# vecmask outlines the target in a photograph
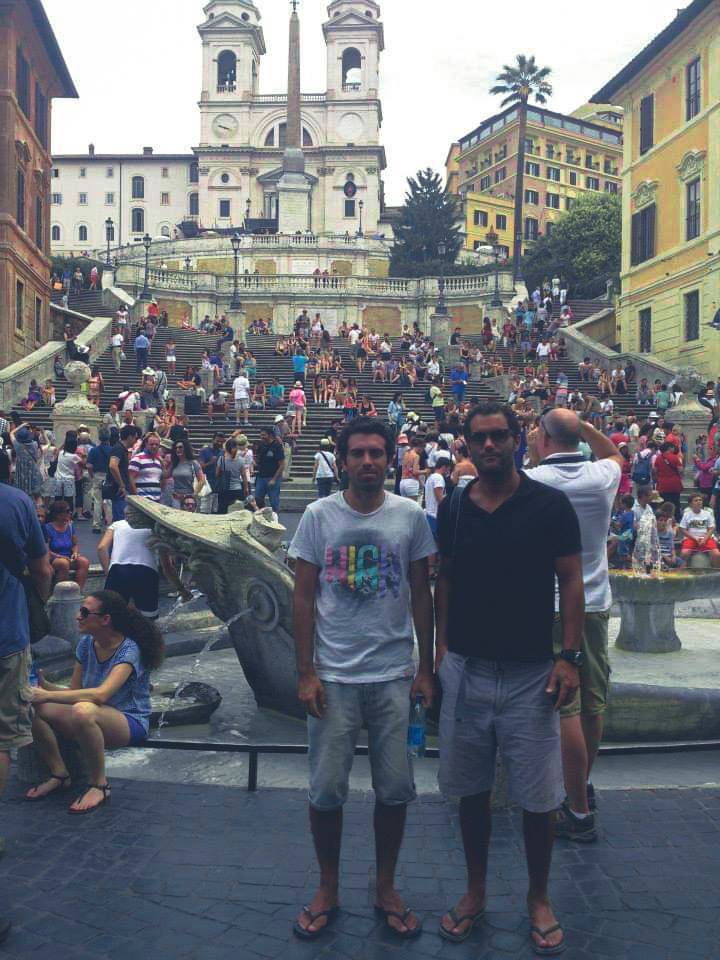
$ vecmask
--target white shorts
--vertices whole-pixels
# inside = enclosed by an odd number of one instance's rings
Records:
[[[411,478],[401,480],[399,487],[399,491],[401,496],[412,499],[416,499],[418,497],[420,489],[419,481]]]

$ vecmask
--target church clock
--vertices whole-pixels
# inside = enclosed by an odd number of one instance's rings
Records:
[[[230,114],[220,114],[212,121],[212,128],[213,132],[218,139],[226,141],[236,135],[239,129],[239,123],[236,117]]]

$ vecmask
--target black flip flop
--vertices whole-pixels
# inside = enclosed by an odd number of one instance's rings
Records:
[[[448,941],[454,943],[461,943],[468,939],[474,929],[475,923],[483,917],[485,913],[485,906],[477,914],[466,914],[458,917],[454,908],[450,909],[447,913],[453,923],[454,927],[460,926],[463,922],[470,921],[470,925],[464,933],[456,934],[444,926],[441,921],[439,928],[439,935]]]
[[[403,914],[396,911],[386,910],[375,904],[374,909],[377,915],[383,917],[386,921],[390,918],[394,918],[407,927],[407,919],[413,912],[410,908],[406,908]],[[404,932],[397,929],[387,924],[387,929],[399,939],[404,940],[409,940],[417,938],[422,932],[422,924],[419,920],[417,927],[413,929],[408,927]]]
[[[24,795],[24,799],[29,802],[38,802],[46,799],[54,794],[62,792],[70,788],[70,784],[71,778],[69,774],[64,776],[50,774],[48,778],[54,780],[58,781],[59,786],[53,790],[39,796],[29,796],[29,791]],[[37,786],[30,789],[37,789]]]
[[[89,815],[104,805],[110,803],[111,795],[111,788],[109,784],[99,785],[101,784],[89,784],[84,792],[78,798],[79,801],[90,789],[95,789],[102,792],[103,796],[102,800],[90,808],[82,809],[72,809],[72,805],[68,810],[68,814],[76,816]]]
[[[317,920],[323,917],[327,917],[327,921],[325,925],[319,929],[312,931],[301,926],[297,920],[293,927],[293,933],[299,938],[305,940],[314,940],[323,935],[326,931],[335,921],[339,912],[339,907],[336,906],[324,911],[313,914],[308,906],[303,908],[302,913],[307,915],[310,919],[308,927],[313,925]]]
[[[548,935],[562,929],[561,924],[556,922],[556,924],[544,930],[535,925],[530,926],[530,935],[531,944],[536,955],[541,956],[556,956],[562,954],[566,948],[566,943],[564,937],[560,943],[554,946],[546,947],[542,947],[538,946],[532,936],[533,932],[538,935],[543,939],[546,939]]]

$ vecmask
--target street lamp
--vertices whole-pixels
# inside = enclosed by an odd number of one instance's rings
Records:
[[[438,282],[439,293],[435,313],[439,316],[447,316],[447,308],[444,295],[445,291],[445,259],[447,252],[447,247],[445,242],[440,242],[437,249],[441,264],[441,275]]]
[[[185,259],[185,269],[187,273],[190,273],[191,267],[191,258],[192,257],[188,256]]]
[[[494,294],[489,307],[500,310],[503,306],[499,285],[499,256],[500,252],[497,233],[492,230],[486,234],[486,240],[491,251],[495,261],[494,282]]]
[[[241,236],[236,232],[231,239],[231,243],[234,255],[233,295],[231,300],[230,309],[238,312],[242,306],[239,294],[238,282],[239,268],[239,251],[241,243]]]
[[[113,237],[113,232],[114,222],[109,216],[105,222],[106,230],[107,251],[106,256],[106,263],[109,267],[111,265],[110,244]]]
[[[147,232],[143,237],[142,242],[145,249],[145,261],[144,286],[139,298],[142,301],[148,301],[152,300],[148,284],[149,278],[149,255],[152,239]]]
[[[363,219],[364,201],[360,200],[358,205],[359,207],[359,228],[357,234],[358,237],[363,238]]]

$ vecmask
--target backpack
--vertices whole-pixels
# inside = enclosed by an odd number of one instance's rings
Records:
[[[651,480],[651,455],[643,456],[638,455],[634,464],[631,476],[632,481],[641,486],[649,485]]]

